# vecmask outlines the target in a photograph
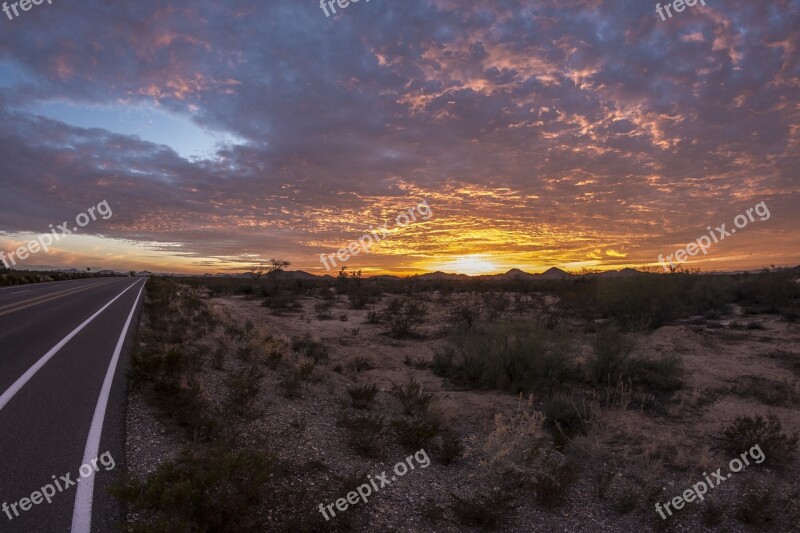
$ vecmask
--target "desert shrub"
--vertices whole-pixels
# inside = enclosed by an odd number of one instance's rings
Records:
[[[316,315],[318,319],[325,320],[332,318],[332,314],[331,310],[332,306],[330,302],[325,301],[321,302],[317,302],[314,306],[314,310]]]
[[[624,373],[634,345],[632,340],[614,329],[603,329],[596,337],[593,344],[593,356],[588,360],[589,377],[596,383],[615,383],[619,381]]]
[[[381,321],[381,312],[371,309],[367,313],[366,318],[366,322],[370,324],[379,324]]]
[[[562,457],[551,455],[548,459],[539,475],[533,480],[532,487],[534,491],[534,496],[537,502],[544,507],[553,508],[557,507],[565,503],[570,489],[578,478],[578,470],[576,465],[572,463],[564,461]]]
[[[585,401],[576,402],[571,398],[562,394],[557,394],[544,399],[542,410],[545,416],[545,426],[552,431],[557,445],[562,446],[578,435],[587,433],[590,427],[592,417],[592,413]]]
[[[551,283],[550,288],[560,296],[559,306],[564,312],[581,317],[588,323],[598,318],[606,318],[623,331],[635,331],[658,328],[676,319],[697,315],[714,317],[727,312],[730,304],[737,302],[747,305],[758,290],[746,286],[747,278],[732,276],[703,276],[681,272],[668,275],[646,273],[622,278],[579,278],[572,280]],[[792,291],[797,291],[798,287],[789,287],[780,281],[779,285]]]
[[[373,385],[357,386],[349,387],[347,391],[350,398],[352,407],[359,409],[365,409],[369,407],[378,391],[377,385],[371,384]]]
[[[602,316],[612,319],[617,326],[626,331],[638,331],[648,329],[657,329],[675,317],[680,306],[679,294],[674,291],[676,278],[685,276],[662,276],[641,275],[628,278],[600,280],[597,290],[596,303]]]
[[[636,358],[629,361],[626,370],[627,376],[634,387],[657,393],[666,393],[673,392],[681,388],[682,361],[679,355],[664,355],[657,359]]]
[[[252,510],[260,504],[262,488],[275,470],[275,462],[273,458],[262,453],[248,451],[234,452],[222,446],[184,451],[175,461],[160,465],[145,481],[124,480],[113,492],[133,510],[137,527],[142,531],[192,531],[205,533],[250,530],[256,526],[252,519],[255,515]]]
[[[383,433],[384,427],[384,422],[382,417],[375,415],[361,415],[353,417],[345,417],[339,420],[337,425],[346,429],[348,434],[348,444],[358,453],[368,457],[377,457],[383,452],[385,445]]]
[[[748,274],[743,276],[741,281],[737,285],[735,291],[736,302],[742,306],[751,308],[758,312],[777,313],[792,306],[800,296],[800,284],[796,283],[791,272],[764,272],[757,274]]]
[[[516,485],[524,484],[535,478],[544,456],[545,446],[548,440],[544,427],[545,416],[540,412],[532,409],[532,396],[524,407],[521,403],[514,415],[508,418],[500,414],[496,415],[493,429],[484,442],[481,448],[483,455],[482,464],[497,482],[506,482]]]
[[[732,392],[740,396],[756,398],[762,403],[774,406],[790,404],[797,396],[797,384],[786,381],[778,381],[759,376],[747,375],[749,376],[739,376],[734,381]]]
[[[436,452],[436,456],[443,464],[448,465],[463,455],[465,448],[457,434],[452,429],[447,429],[442,431],[439,445],[435,448]]]
[[[265,364],[269,367],[274,369],[280,364],[289,349],[288,341],[282,338],[267,334],[257,329],[252,329],[252,331],[248,331],[245,338],[245,344],[250,356],[244,359],[249,360],[253,360]]]
[[[737,455],[754,446],[759,445],[765,457],[765,463],[784,464],[791,462],[794,458],[797,450],[800,437],[797,432],[790,436],[781,432],[782,425],[775,413],[769,413],[766,419],[760,415],[754,417],[748,416],[737,416],[732,424],[724,430],[723,435],[727,449],[733,454]]]
[[[509,302],[504,293],[487,293],[483,293],[481,314],[485,316],[487,321],[491,322],[502,316],[502,314],[509,308]]]
[[[520,487],[533,491],[534,497],[540,504],[547,506],[556,506],[563,502],[571,486],[578,477],[574,466],[567,462],[562,454],[548,449],[548,440],[544,429],[545,419],[542,413],[532,409],[532,397],[525,407],[520,406],[515,414],[507,419],[500,414],[496,416],[494,428],[484,443],[482,449],[484,457],[481,463],[500,486],[510,489]]]
[[[287,373],[279,380],[279,386],[282,390],[284,397],[289,398],[298,398],[301,394],[303,381],[298,372],[292,371]]]
[[[418,418],[407,419],[403,418],[395,420],[392,424],[395,431],[395,436],[400,444],[410,450],[418,450],[429,445],[434,438],[438,435],[439,427],[435,421],[425,417],[416,417]]]
[[[495,388],[517,392],[545,388],[550,391],[559,390],[578,377],[573,347],[567,338],[559,333],[521,321],[519,322],[493,323],[484,328],[476,328],[455,339],[455,349],[446,348],[435,352],[433,364],[434,372],[469,386]]]
[[[764,355],[767,357],[776,360],[783,366],[793,371],[796,375],[800,376],[800,354],[783,350],[775,350]]]
[[[312,338],[311,333],[306,333],[303,337],[293,338],[291,347],[295,352],[312,360],[316,363],[326,362],[328,359],[328,351],[326,346],[322,343]]]
[[[136,363],[132,364],[132,373],[142,372],[131,380],[139,386],[145,383],[150,383],[153,394],[147,397],[147,401],[167,417],[171,418],[189,434],[197,437],[206,438],[212,436],[220,429],[214,408],[208,403],[193,373],[186,370],[185,352],[178,347],[174,347],[164,350],[152,346],[145,348],[140,347],[133,353]],[[136,367],[150,365],[147,371],[141,371]]]
[[[276,369],[280,364],[283,360],[285,354],[283,350],[275,349],[270,351],[264,363],[271,369]]]
[[[495,489],[487,493],[463,498],[452,494],[453,501],[451,508],[458,522],[463,525],[491,529],[495,529],[507,523],[513,512],[513,496],[508,493]]]
[[[289,398],[297,398],[301,396],[303,382],[311,375],[315,366],[312,361],[304,361],[291,368],[287,369],[279,381],[279,386],[282,390],[284,397]]]
[[[364,356],[358,355],[349,357],[345,362],[344,369],[352,373],[359,373],[363,371],[370,370],[374,368],[374,366],[371,360]]]
[[[425,306],[411,299],[397,298],[390,301],[388,305],[382,310],[381,316],[389,331],[390,335],[397,337],[407,336],[413,333],[415,329],[423,323],[428,311]]]
[[[592,486],[596,497],[601,500],[605,499],[607,493],[616,476],[615,472],[611,469],[604,468],[594,473],[592,477]]]
[[[461,302],[451,309],[448,315],[447,321],[455,328],[460,331],[470,331],[477,320],[479,315],[479,311],[473,303],[469,302]]]
[[[276,314],[279,314],[284,311],[298,311],[302,309],[302,305],[297,300],[297,295],[290,292],[279,291],[277,294],[271,295],[264,295],[266,296],[263,302],[263,306],[268,308]]]
[[[225,378],[225,383],[229,389],[228,395],[225,401],[224,408],[225,412],[247,418],[257,417],[258,411],[256,404],[257,396],[260,390],[260,381],[263,376],[256,366],[249,366]]]
[[[454,347],[450,346],[447,346],[443,348],[434,348],[434,355],[432,365],[433,372],[438,376],[445,377],[455,373],[454,364],[457,355]]]
[[[304,361],[299,364],[297,368],[297,372],[299,376],[302,381],[306,381],[311,375],[315,367],[315,363],[312,361]]]
[[[412,377],[411,382],[406,385],[399,386],[395,384],[393,387],[393,391],[400,401],[403,407],[405,414],[409,415],[424,412],[433,398],[433,394],[425,392],[423,386]]]
[[[773,496],[771,489],[749,488],[743,491],[739,501],[736,506],[735,513],[736,518],[741,522],[749,526],[765,530],[771,529],[769,526],[773,523],[774,519]]]

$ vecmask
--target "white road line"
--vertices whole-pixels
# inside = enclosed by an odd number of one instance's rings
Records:
[[[11,295],[20,294],[26,292],[30,292],[30,289],[21,291],[17,292],[13,292],[7,294]]]
[[[126,292],[137,284],[133,283],[75,329],[52,348],[11,385],[11,387],[0,396],[0,410],[2,410],[8,403],[28,382],[50,359],[74,337],[114,302],[118,299]]]
[[[100,444],[107,406],[113,382],[122,348],[145,284],[143,282],[123,329],[108,367],[93,417],[84,453],[83,464],[91,464],[91,461],[98,458]],[[91,533],[91,527],[95,470],[90,476],[82,479],[82,483],[78,485],[72,520],[71,533]]]

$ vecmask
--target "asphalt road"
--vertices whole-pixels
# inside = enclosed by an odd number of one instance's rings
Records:
[[[138,318],[145,280],[141,278],[98,278],[94,279],[24,285],[0,289],[0,532],[50,533],[67,532],[82,533],[119,531],[122,518],[121,508],[107,491],[124,468],[125,378],[131,340]]]

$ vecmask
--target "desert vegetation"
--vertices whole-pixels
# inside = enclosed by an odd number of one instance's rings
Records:
[[[33,271],[9,269],[0,264],[0,287],[56,281],[62,281],[78,279],[93,278],[98,277],[98,274],[89,272],[65,272],[43,271]]]
[[[377,528],[407,531],[568,530],[744,531],[750,528],[787,530],[798,522],[798,372],[800,356],[796,318],[800,305],[798,272],[782,270],[740,275],[641,274],[613,279],[589,275],[560,280],[395,278],[370,279],[344,270],[335,278],[297,278],[279,268],[260,277],[150,279],[145,312],[131,366],[130,476],[116,491],[129,507],[129,531],[239,531],[358,531]],[[369,501],[325,521],[316,506],[337,498],[422,447],[434,460],[430,468],[408,475]],[[667,501],[757,443],[768,459],[735,475],[702,502],[691,504],[663,521],[654,510],[655,503]],[[145,446],[137,434],[155,432]]]

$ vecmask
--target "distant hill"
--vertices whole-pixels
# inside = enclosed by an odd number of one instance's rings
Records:
[[[445,280],[465,280],[470,279],[470,276],[462,274],[453,274],[437,271],[437,272],[413,276],[411,277],[416,279]]]
[[[556,267],[552,267],[543,273],[538,277],[541,279],[568,279],[574,276]]]
[[[537,275],[528,273],[516,268],[514,268],[505,273],[493,277],[503,279],[535,279],[538,277]]]
[[[625,268],[619,271],[615,270],[606,271],[596,274],[597,277],[609,278],[620,277],[628,277],[640,275],[643,273],[633,269],[629,268]]]

